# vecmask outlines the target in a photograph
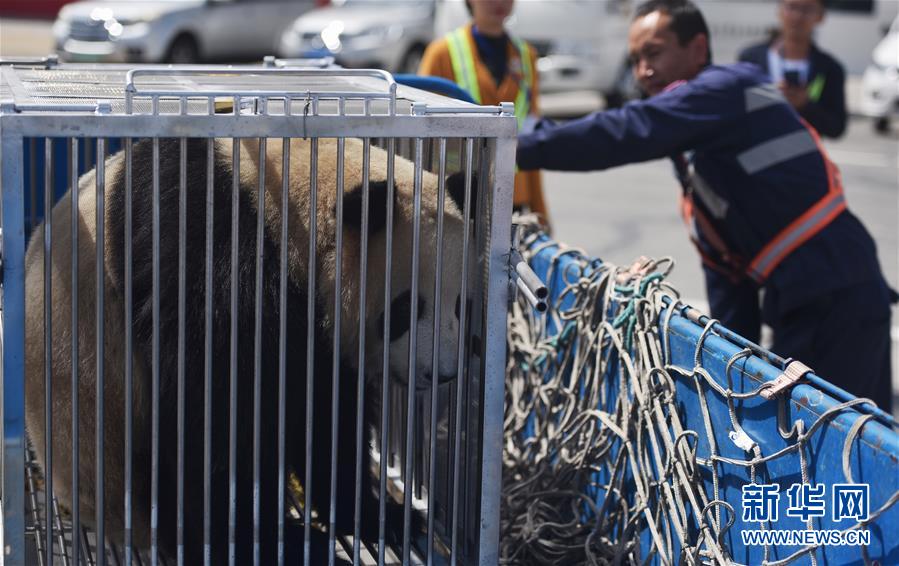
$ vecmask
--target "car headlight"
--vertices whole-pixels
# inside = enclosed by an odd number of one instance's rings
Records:
[[[61,19],[57,19],[54,23],[52,27],[52,33],[56,39],[62,39],[67,38],[70,32],[71,26],[70,21]]]

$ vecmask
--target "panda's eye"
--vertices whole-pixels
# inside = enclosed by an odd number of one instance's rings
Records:
[[[394,342],[408,332],[410,326],[411,306],[411,292],[407,290],[395,297],[391,304],[390,314],[390,332],[389,341]],[[419,319],[423,315],[426,304],[423,298],[419,297],[417,315]],[[378,335],[383,338],[384,315],[383,312],[378,321]]]

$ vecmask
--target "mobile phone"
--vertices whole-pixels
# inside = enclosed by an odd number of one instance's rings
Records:
[[[788,85],[795,86],[800,86],[800,73],[796,70],[787,70],[783,72],[784,80]]]

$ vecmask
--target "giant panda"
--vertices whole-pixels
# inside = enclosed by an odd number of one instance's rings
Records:
[[[304,482],[307,406],[307,288],[309,282],[310,140],[291,139],[287,211],[282,210],[282,140],[267,140],[263,155],[258,140],[241,140],[237,160],[233,154],[233,140],[213,140],[211,563],[224,564],[229,552],[229,416],[231,407],[231,260],[233,162],[239,163],[237,248],[236,529],[234,534],[237,564],[250,563],[257,533],[262,563],[272,563],[276,546],[278,479],[277,436],[281,219],[287,216],[288,234],[285,465]],[[411,300],[417,300],[417,347],[414,362],[419,385],[456,376],[462,233],[469,228],[462,216],[464,181],[457,174],[447,179],[443,241],[437,243],[438,177],[426,171],[422,180],[420,285],[417,298],[410,297],[414,164],[395,158],[395,198],[387,203],[387,152],[370,147],[367,298],[364,313],[359,309],[364,147],[360,139],[345,138],[336,535],[352,534],[355,490],[357,411],[362,411],[370,424],[380,401],[380,368],[384,339],[390,342],[390,378],[405,381],[408,357]],[[208,139],[187,139],[184,442],[184,546],[186,564],[203,563],[206,186]],[[105,285],[104,471],[106,541],[121,547],[125,539],[125,152],[114,154],[105,161],[105,252],[101,262]],[[132,443],[132,543],[139,552],[148,549],[151,543],[153,145],[150,139],[133,144],[133,443]],[[178,542],[176,539],[179,209],[180,146],[178,139],[159,140],[160,191],[158,543],[161,555],[173,560]],[[337,250],[337,140],[318,140],[311,486],[304,486],[321,523],[328,525],[331,472],[332,358]],[[89,527],[96,526],[96,170],[78,180],[79,519]],[[71,191],[52,208],[52,399],[53,486],[62,508],[72,508]],[[42,468],[47,437],[44,414],[44,296],[43,227],[37,228],[26,252],[26,426]],[[255,494],[253,416],[259,158],[264,159],[264,200],[259,480]],[[386,215],[388,205],[394,210],[390,335],[384,336]],[[365,542],[377,542],[379,506],[370,480],[362,486],[362,537]],[[363,408],[357,405],[357,351],[360,317],[366,330],[365,364],[370,385]],[[439,376],[430,376],[435,307],[441,310]],[[442,297],[434,297],[435,264],[432,260],[437,244],[444,247]],[[288,560],[302,552],[302,529],[286,534]],[[389,524],[401,526],[401,506],[387,501]],[[260,507],[260,532],[253,534],[254,496]],[[373,469],[368,448],[363,453],[363,472]],[[398,542],[401,530],[388,528],[388,542]]]

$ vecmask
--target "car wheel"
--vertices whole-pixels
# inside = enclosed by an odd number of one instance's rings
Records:
[[[420,65],[424,51],[424,47],[418,44],[411,47],[404,56],[398,70],[401,73],[416,74]]]
[[[192,37],[188,35],[179,35],[173,42],[169,49],[167,57],[167,62],[175,64],[191,64],[199,61],[199,49],[196,40]]]
[[[883,117],[876,118],[874,122],[874,128],[876,132],[883,134],[888,133],[890,129],[890,120],[888,116],[881,116]]]

